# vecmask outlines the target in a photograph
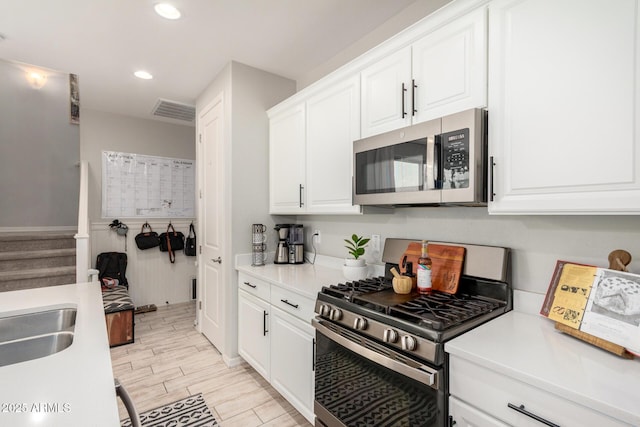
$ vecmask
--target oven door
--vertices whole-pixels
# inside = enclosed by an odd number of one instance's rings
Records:
[[[443,426],[446,416],[443,368],[435,369],[335,324],[319,318],[312,321],[316,331],[315,379],[315,396],[314,409],[317,427],[370,426],[376,425],[393,426]]]

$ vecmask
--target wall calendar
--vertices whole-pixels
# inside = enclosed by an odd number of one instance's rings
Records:
[[[110,151],[102,151],[102,218],[152,217],[173,218],[195,218],[195,160],[161,157]]]

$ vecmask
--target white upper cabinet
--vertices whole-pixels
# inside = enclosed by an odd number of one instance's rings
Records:
[[[366,68],[361,73],[362,101],[362,138],[410,125],[412,116],[406,105],[412,106],[406,101],[411,95],[411,47],[406,47]]]
[[[359,75],[328,86],[296,104],[270,116],[270,214],[357,214],[361,212],[360,206],[352,206],[353,141],[359,138],[360,114],[360,88]]]
[[[639,36],[638,1],[634,0],[495,0],[489,7],[489,149],[494,162],[489,177],[491,188],[489,212],[511,214],[640,214],[640,152],[637,131],[639,123],[638,107]]]
[[[269,167],[270,180],[269,184],[270,192],[270,214],[288,214],[303,213],[305,209],[303,200],[305,183],[305,106],[302,102],[270,118]]]
[[[487,59],[487,13],[484,7],[460,17],[429,33],[408,46],[403,48],[363,69],[361,73],[362,83],[362,137],[367,137],[471,108],[482,108],[486,106],[487,92],[486,67]]]
[[[487,105],[487,10],[483,7],[458,19],[435,31],[412,45],[412,63],[415,97],[413,122],[417,123],[472,108],[481,108]]]
[[[306,199],[307,212],[320,213],[360,213],[360,207],[352,205],[353,141],[360,138],[360,79],[356,76],[341,83],[334,85],[309,99],[306,104],[307,115],[306,180],[307,184]]]

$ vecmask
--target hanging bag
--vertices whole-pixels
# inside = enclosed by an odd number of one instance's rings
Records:
[[[142,226],[140,233],[135,236],[135,241],[137,246],[140,250],[144,250],[156,247],[160,244],[159,238],[157,233],[153,231],[150,225],[146,221]],[[145,231],[146,228],[149,231]]]
[[[159,238],[160,242],[160,251],[167,252],[169,253],[169,258],[171,263],[175,263],[175,252],[183,250],[184,246],[184,236],[182,232],[176,232],[172,224],[170,222],[167,228],[167,232],[160,234]]]
[[[188,235],[185,240],[184,252],[186,256],[196,256],[196,236],[195,229],[193,223],[191,223],[189,229]]]

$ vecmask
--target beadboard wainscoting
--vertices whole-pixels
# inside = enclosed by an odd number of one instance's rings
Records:
[[[109,228],[110,221],[100,222],[92,222],[91,227],[91,264],[95,268],[95,260],[98,253],[113,251],[126,253],[128,257],[128,264],[126,274],[129,284],[129,292],[136,306],[154,304],[159,307],[164,305],[186,302],[192,300],[192,280],[196,278],[197,273],[196,264],[196,257],[188,257],[181,251],[176,253],[174,265],[170,263],[168,253],[162,252],[157,248],[142,250],[138,249],[135,243],[135,236],[139,233],[145,220],[131,219],[121,219],[129,228],[126,238],[126,251],[125,247],[125,236],[121,236]],[[160,234],[165,231],[170,220],[166,219],[148,220],[154,231]],[[176,231],[180,231],[187,236],[191,220],[171,220]]]

